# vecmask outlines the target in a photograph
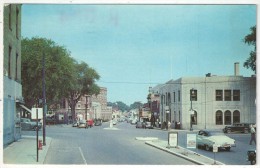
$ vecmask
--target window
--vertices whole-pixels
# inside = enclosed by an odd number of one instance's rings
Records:
[[[225,125],[230,125],[231,123],[231,112],[230,111],[226,111],[225,114],[225,119],[224,117],[225,121]]]
[[[173,97],[175,103],[175,92],[173,92]]]
[[[233,101],[240,101],[240,90],[233,90]]]
[[[171,96],[169,92],[168,94],[168,104],[170,107],[171,103]]]
[[[198,112],[194,111],[194,115],[191,115],[191,121],[193,125],[197,125],[197,113]]]
[[[216,101],[222,101],[223,99],[223,91],[221,90],[216,90]]]
[[[10,3],[9,8],[9,29],[12,30],[12,13],[11,15],[12,11],[12,7]]]
[[[19,36],[19,26],[18,28],[19,24],[19,10],[17,7],[16,12],[16,37],[18,40]]]
[[[16,65],[15,69],[16,67],[15,74],[15,80],[18,80],[18,53],[16,53]]]
[[[225,101],[231,101],[231,90],[226,90],[224,91],[225,97]]]
[[[197,101],[197,90],[195,90],[191,89],[190,92],[190,100],[193,101]]]
[[[234,110],[233,117],[233,123],[240,123],[240,112],[236,110],[235,112]]]
[[[223,116],[222,111],[221,112],[220,110],[216,112],[216,125],[222,125],[223,123],[223,118],[222,114]]]
[[[178,100],[180,103],[180,89],[178,92]]]
[[[9,46],[9,51],[8,55],[9,53],[8,58],[8,77],[11,78],[11,62],[12,52],[12,48],[13,47]]]

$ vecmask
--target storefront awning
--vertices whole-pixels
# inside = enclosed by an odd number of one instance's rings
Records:
[[[27,111],[31,113],[33,112],[28,108],[25,106],[21,104],[20,105],[21,107]]]

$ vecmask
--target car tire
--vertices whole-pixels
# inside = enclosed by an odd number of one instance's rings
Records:
[[[250,161],[251,165],[255,165],[256,164],[256,160],[255,159]]]
[[[34,126],[33,129],[35,131],[37,131],[37,126]]]

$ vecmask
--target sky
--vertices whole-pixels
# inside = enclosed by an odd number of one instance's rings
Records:
[[[71,56],[78,61],[83,61],[96,70],[101,77],[97,84],[108,89],[107,101],[112,102],[121,101],[129,105],[136,101],[147,102],[148,89],[157,85],[165,83],[172,79],[176,80],[182,77],[203,77],[208,73],[221,76],[226,75],[234,75],[234,62],[240,62],[240,74],[244,76],[250,76],[255,73],[252,70],[244,68],[243,64],[248,57],[252,47],[243,42],[243,38],[250,33],[250,27],[256,25],[256,5],[150,5],[119,5],[113,4],[107,5],[103,4],[71,5],[54,5],[24,4],[22,7],[22,36],[30,38],[35,36],[50,39],[59,45],[64,46],[71,52]]]

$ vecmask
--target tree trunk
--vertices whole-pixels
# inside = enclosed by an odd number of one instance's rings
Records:
[[[76,119],[76,117],[75,110],[76,104],[73,100],[70,107],[71,108],[72,118],[73,123]]]

